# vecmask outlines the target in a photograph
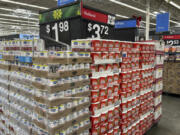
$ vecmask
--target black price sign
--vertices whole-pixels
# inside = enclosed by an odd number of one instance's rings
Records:
[[[45,28],[41,28],[41,34],[45,35],[52,38],[56,41],[58,42],[59,41],[66,42],[68,37],[70,37],[70,28],[69,21],[68,20],[62,21],[49,24],[48,24],[41,26]]]
[[[90,34],[92,38],[101,38],[109,35],[109,27],[105,25],[95,23],[89,22],[88,25],[87,30],[89,34]]]
[[[83,20],[83,31],[85,38],[91,38],[106,39],[112,39],[112,35],[113,27],[112,25],[104,24],[106,23],[101,23],[93,21],[87,20]]]
[[[40,14],[40,37],[45,40],[46,44],[46,48],[48,48],[52,47],[53,50],[56,47],[62,48],[61,47],[57,42],[62,42],[70,45],[71,44],[71,40],[80,39],[92,38],[105,39],[113,39],[114,24],[115,20],[115,16],[110,15],[106,13],[87,8],[82,7],[80,1],[69,6],[59,7],[50,11],[45,12]]]
[[[60,41],[61,35],[60,37],[61,33],[69,32],[69,22],[67,21],[61,21],[63,22],[58,22],[51,25],[49,24],[46,25],[46,33],[48,34],[52,33],[51,34],[55,36],[55,40],[58,41]]]
[[[178,39],[174,39],[170,40],[165,40],[165,44],[169,46],[176,46],[180,45],[180,40]]]

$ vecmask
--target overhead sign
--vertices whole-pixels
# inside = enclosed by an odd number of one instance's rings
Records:
[[[45,40],[46,46],[46,48],[57,47],[58,49],[65,46],[58,42],[63,42],[68,44],[70,45],[71,44],[71,40],[78,39],[92,38],[105,39],[113,39],[113,33],[115,21],[115,15],[109,14],[109,13],[94,9],[81,4],[79,0],[78,1],[68,5],[69,6],[62,6],[58,7],[55,9],[48,10],[40,13],[40,37]]]
[[[79,3],[66,7],[60,7],[56,9],[53,10],[40,13],[39,18],[40,25],[41,24],[49,23],[61,20],[70,18],[78,16],[80,16],[81,12],[80,9],[81,11],[80,7],[80,3]]]
[[[165,40],[172,39],[180,39],[180,35],[167,35],[163,36],[164,41]]]
[[[70,3],[76,2],[78,0],[58,0],[58,6],[62,6]]]
[[[132,19],[134,20],[119,20],[115,22],[115,27],[116,29],[123,28],[135,28],[137,23],[136,19]]]
[[[164,32],[169,31],[169,17],[170,17],[169,13],[161,13],[163,14],[158,14],[156,18],[156,32]]]
[[[115,24],[115,16],[113,16],[99,12],[89,9],[85,8],[82,8],[82,18],[85,18],[86,19],[95,21],[108,24],[113,25]]]

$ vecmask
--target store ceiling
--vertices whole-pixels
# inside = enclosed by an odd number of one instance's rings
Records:
[[[54,0],[0,0],[0,30],[4,30],[5,31],[9,30],[14,31],[13,29],[15,29],[18,31],[32,31],[37,32],[38,30],[38,14],[39,10],[47,9],[49,8],[56,7],[58,1]],[[127,7],[114,3],[109,0],[84,0],[84,3],[89,6],[91,6],[95,8],[102,9],[108,12],[125,16],[130,18],[134,15],[140,17],[138,16],[142,16],[142,17],[145,22],[145,13],[137,11],[128,7]],[[154,11],[158,12],[163,11],[167,11],[171,13],[171,20],[172,20],[180,23],[180,18],[179,13],[180,15],[180,9],[177,8],[168,3],[163,0],[151,0],[151,13],[155,12]],[[144,0],[116,0],[114,1],[119,1],[145,11],[146,9],[146,1]],[[34,14],[29,17],[29,19],[25,18],[25,16],[21,17],[14,17],[14,14],[22,16],[21,15],[21,11],[15,13],[13,12],[17,9],[25,9],[30,11]],[[155,17],[151,16],[151,23],[155,24]],[[173,0],[176,4],[180,5],[180,0]],[[174,26],[178,24],[172,23],[172,21],[171,22],[170,26]],[[156,27],[154,26],[156,25],[151,25],[151,27]],[[20,26],[16,28],[12,26]],[[119,17],[119,19],[124,19],[121,17]],[[32,5],[27,5],[30,4]]]

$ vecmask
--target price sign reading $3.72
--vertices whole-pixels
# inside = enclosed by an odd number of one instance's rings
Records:
[[[109,34],[109,27],[105,25],[99,24],[88,23],[88,28],[87,29],[91,36],[91,38],[101,38],[105,36],[108,36]]]

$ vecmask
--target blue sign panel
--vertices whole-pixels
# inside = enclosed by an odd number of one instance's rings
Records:
[[[119,29],[120,28],[135,28],[137,23],[135,19],[131,20],[120,20],[115,22],[115,28]]]
[[[161,13],[163,14],[158,14],[156,18],[156,32],[164,32],[169,31],[169,16],[170,18],[169,13]]]
[[[21,39],[31,40],[32,39],[39,39],[39,36],[37,35],[24,34],[20,34],[19,37]]]
[[[58,0],[58,6],[61,6],[74,2],[78,1],[76,0]]]

